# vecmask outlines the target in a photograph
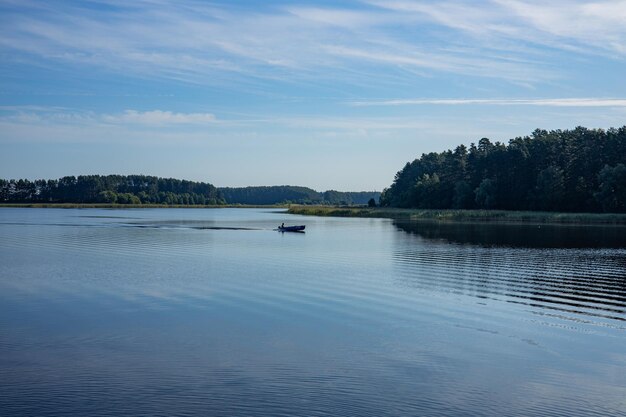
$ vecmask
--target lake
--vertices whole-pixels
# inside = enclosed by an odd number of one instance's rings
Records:
[[[626,416],[626,227],[404,223],[386,219],[299,217],[274,209],[32,209],[4,208],[0,210],[0,416],[210,415],[215,416],[334,416],[501,415]],[[306,233],[280,233],[274,230],[280,224],[306,224]]]

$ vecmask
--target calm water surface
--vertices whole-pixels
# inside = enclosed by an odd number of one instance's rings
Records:
[[[290,216],[274,209],[146,209],[120,210],[0,209],[0,416],[193,415],[256,416],[555,415],[626,415],[626,228],[615,227],[566,227],[398,223],[384,219],[345,219]],[[279,233],[271,229],[282,223],[307,225],[306,234]]]

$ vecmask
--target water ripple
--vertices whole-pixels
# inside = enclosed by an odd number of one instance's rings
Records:
[[[547,244],[523,242],[538,232],[525,230],[523,240],[506,230],[502,242],[497,228],[473,229],[465,237],[461,228],[399,228],[387,219],[293,218],[290,222],[307,225],[306,235],[279,234],[271,230],[285,220],[280,211],[228,210],[136,210],[79,212],[75,211],[0,211],[0,415],[252,415],[256,416],[393,415],[625,415],[626,378],[621,370],[626,364],[626,250],[616,235],[597,229],[589,245],[580,240],[560,247],[555,236]],[[558,229],[569,240],[577,233],[570,229]],[[601,236],[610,236],[603,247]]]

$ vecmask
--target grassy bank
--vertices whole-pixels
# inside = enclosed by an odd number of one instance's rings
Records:
[[[527,211],[479,210],[433,210],[386,208],[354,207],[306,206],[299,206],[291,205],[288,212],[292,214],[343,217],[367,217],[388,218],[408,220],[428,220],[451,221],[519,223],[589,224],[615,224],[626,225],[626,214],[541,212]]]
[[[0,204],[0,207],[29,208],[64,208],[68,209],[73,208],[77,208],[81,209],[86,208],[117,209],[140,208],[285,208],[288,206],[282,205],[200,205],[175,205],[153,204],[119,204],[97,203],[34,203],[32,204],[19,203],[15,204]]]
[[[488,210],[432,210],[388,208],[320,206],[300,205],[290,205],[288,211],[291,214],[342,217],[355,217],[388,218],[406,220],[426,220],[480,222],[563,224],[613,224],[626,225],[626,214],[604,213],[573,213],[551,212]],[[29,208],[54,208],[77,209],[97,208],[104,209],[155,208],[287,208],[287,205],[196,205],[118,204],[95,203],[91,204],[63,203],[35,203],[31,204],[0,204],[0,207]]]

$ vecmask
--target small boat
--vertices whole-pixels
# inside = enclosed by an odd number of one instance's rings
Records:
[[[284,224],[278,227],[278,231],[285,232],[303,232],[305,228],[305,225],[291,226],[284,226]]]

